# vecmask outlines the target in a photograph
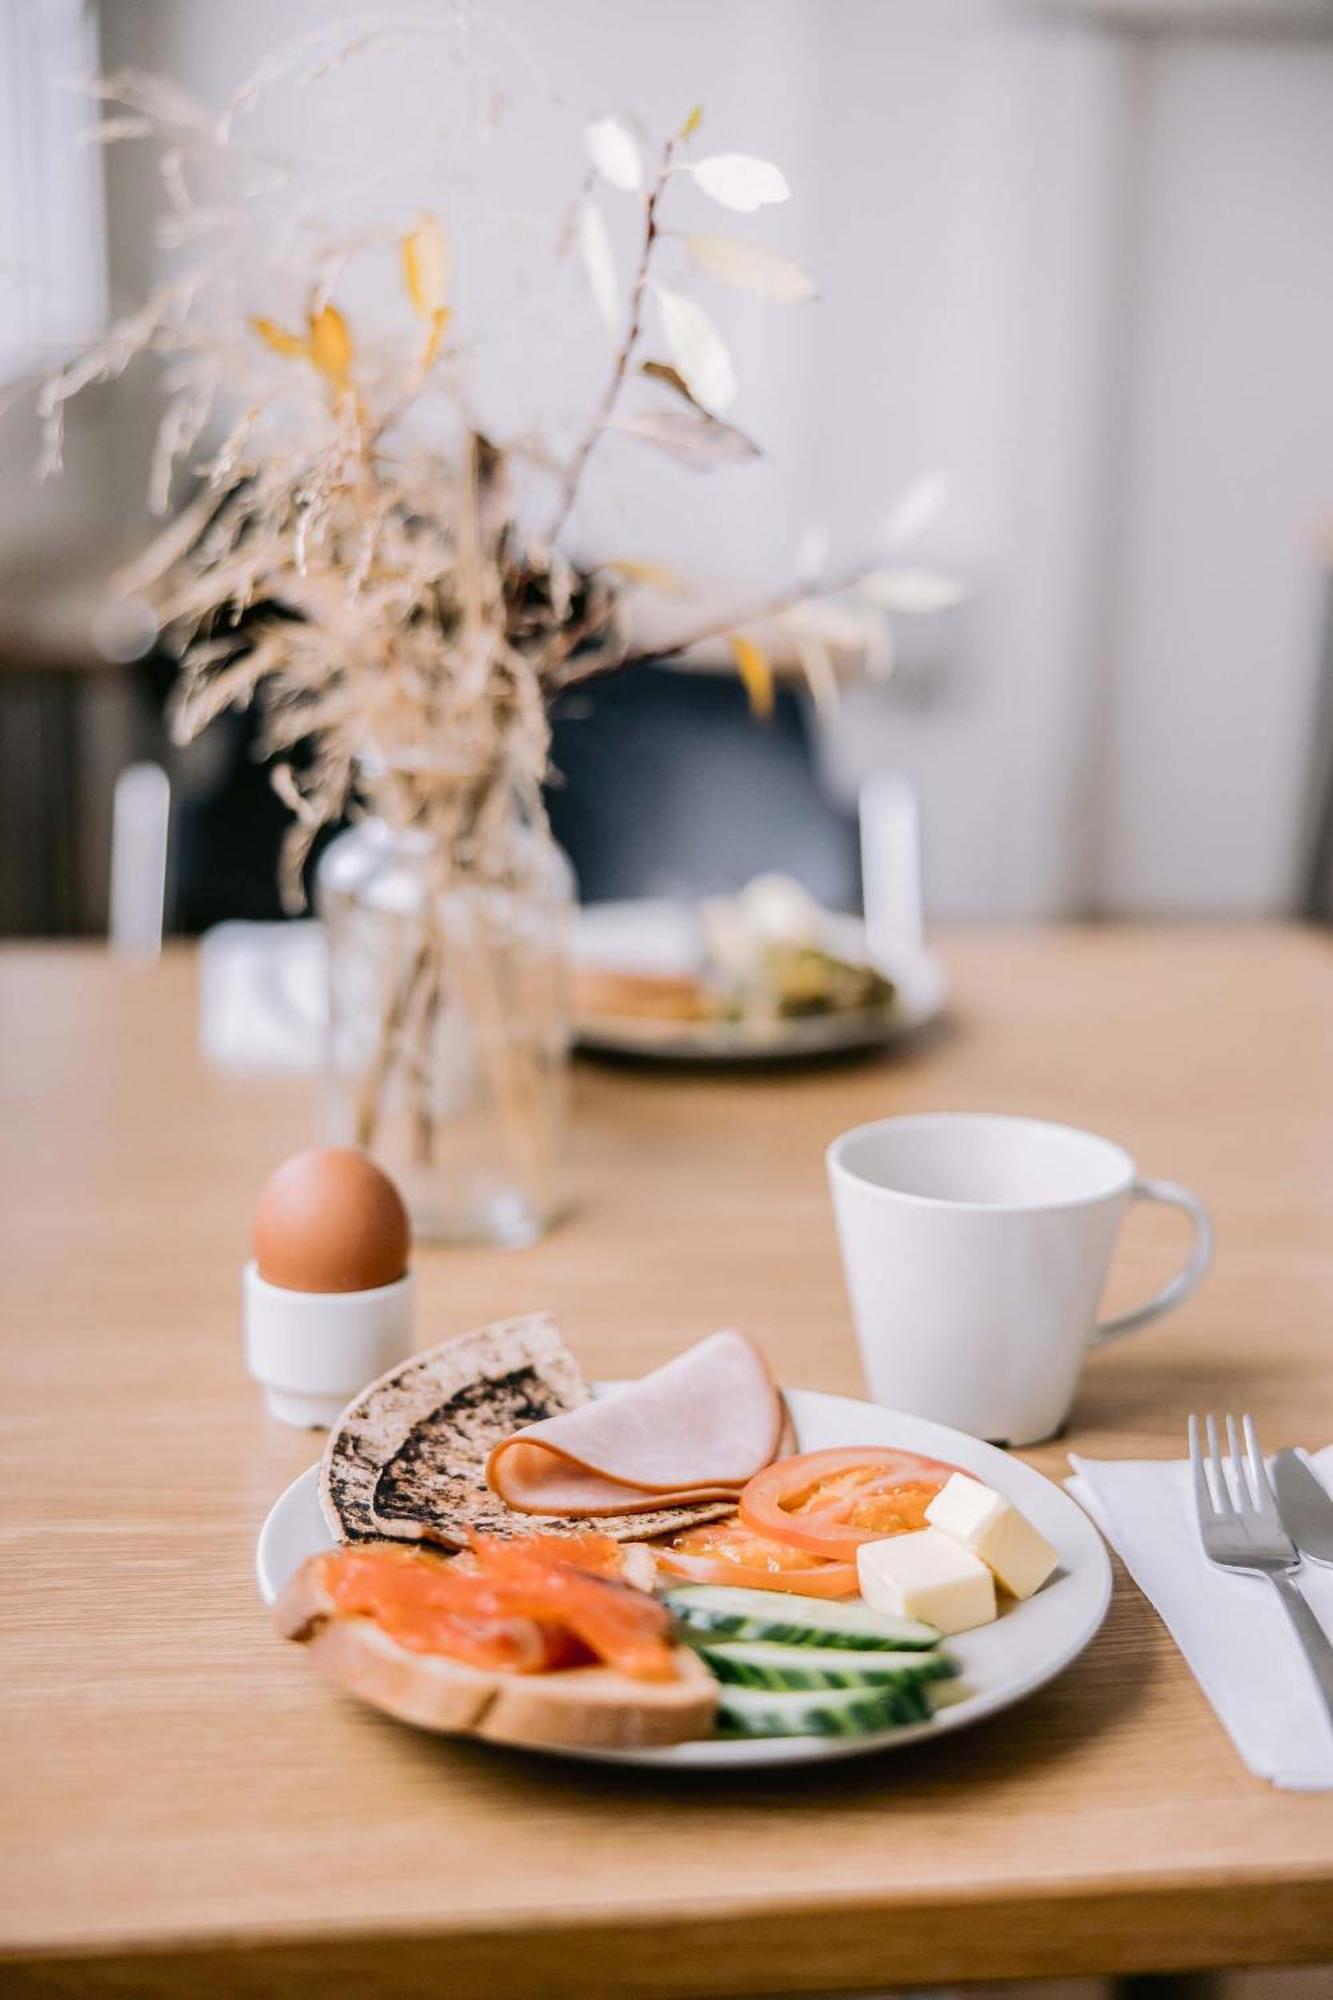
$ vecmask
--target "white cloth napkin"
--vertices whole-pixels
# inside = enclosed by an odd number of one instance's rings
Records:
[[[322,1061],[327,1006],[325,986],[325,942],[322,926],[314,921],[264,923],[228,920],[205,933],[200,950],[200,1042],[207,1059],[220,1068],[239,1073],[294,1074],[314,1071]]]
[[[297,1074],[315,1071],[322,1061],[327,1011],[325,938],[318,921],[286,922],[226,921],[207,931],[200,944],[200,1042],[207,1059],[221,1069],[240,1074]],[[701,949],[697,913],[688,904],[660,899],[589,906],[580,912],[575,935],[576,961],[628,972],[684,972],[698,967]]]
[[[1113,1462],[1090,1460],[1070,1454],[1075,1476],[1065,1483],[1120,1555],[1133,1579],[1159,1612],[1244,1761],[1255,1773],[1286,1789],[1333,1789],[1333,1731],[1295,1635],[1272,1587],[1263,1579],[1221,1572],[1204,1558],[1196,1520],[1189,1461]],[[1333,1638],[1333,1569],[1305,1561],[1299,1573],[1299,1585],[1327,1633]],[[1333,1494],[1333,1446],[1309,1457],[1324,1486]]]

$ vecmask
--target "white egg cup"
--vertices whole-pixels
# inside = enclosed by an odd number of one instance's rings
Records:
[[[282,1423],[301,1428],[329,1428],[360,1389],[410,1355],[413,1349],[414,1278],[411,1272],[390,1285],[350,1293],[309,1293],[278,1287],[262,1278],[253,1259],[243,1273],[243,1312],[248,1372],[263,1386],[269,1414]]]

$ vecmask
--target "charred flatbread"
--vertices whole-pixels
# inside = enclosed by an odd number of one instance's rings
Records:
[[[548,1313],[493,1324],[414,1357],[371,1384],[346,1411],[329,1437],[321,1469],[320,1502],[330,1526],[341,1541],[425,1540],[456,1549],[466,1545],[470,1532],[517,1536],[538,1531],[574,1533],[591,1526],[619,1540],[638,1540],[721,1518],[735,1510],[732,1502],[711,1502],[615,1516],[548,1516],[512,1511],[486,1484],[486,1463],[494,1448],[518,1429],[576,1408],[589,1400],[591,1390]]]

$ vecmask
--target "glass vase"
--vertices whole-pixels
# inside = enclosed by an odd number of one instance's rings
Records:
[[[575,894],[572,870],[544,827],[516,817],[483,876],[442,851],[431,833],[400,830],[372,817],[332,841],[318,866],[316,895],[328,940],[329,1018],[323,1112],[326,1142],[364,1147],[382,1163],[404,1192],[419,1240],[523,1245],[536,1239],[559,1212],[570,1026],[570,975]]]

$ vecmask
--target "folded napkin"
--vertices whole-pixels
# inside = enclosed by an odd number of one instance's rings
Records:
[[[1067,1487],[1101,1529],[1166,1624],[1244,1761],[1255,1773],[1286,1789],[1333,1789],[1333,1731],[1297,1639],[1271,1585],[1260,1578],[1223,1572],[1209,1563],[1201,1550],[1188,1461],[1114,1462],[1088,1460],[1070,1454],[1074,1474]],[[1326,1632],[1333,1638],[1333,1569],[1306,1561],[1299,1572],[1299,1585]],[[1333,1494],[1333,1446],[1309,1458],[1325,1487]]]
[[[308,920],[294,923],[227,921],[205,933],[200,952],[200,1042],[206,1057],[217,1067],[238,1073],[291,1074],[312,1072],[322,1062],[327,1011],[325,941],[321,924]]]
[[[305,1074],[318,1070],[323,1060],[327,1022],[326,949],[323,927],[317,921],[261,922],[230,920],[211,928],[202,939],[200,957],[200,1043],[208,1060],[223,1071],[259,1075]],[[698,919],[688,904],[660,900],[592,906],[579,912],[575,941],[576,962],[631,972],[680,972],[696,968],[700,955]]]

